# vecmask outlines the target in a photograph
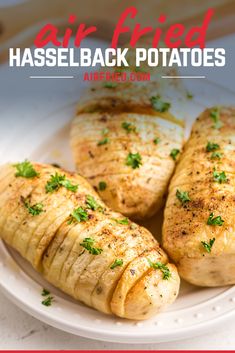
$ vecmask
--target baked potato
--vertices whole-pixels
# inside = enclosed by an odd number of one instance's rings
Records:
[[[165,210],[163,230],[163,247],[175,262],[181,276],[186,280],[194,285],[211,287],[235,284],[235,247],[234,232],[235,188],[235,108],[229,107],[214,107],[202,113],[195,123],[192,132],[191,137],[186,145],[169,188],[169,194]]]
[[[169,263],[166,255],[149,231],[128,220],[118,213],[111,211],[101,200],[89,183],[82,176],[64,171],[49,165],[42,165],[25,161],[14,165],[5,165],[0,168],[0,234],[2,239],[16,250],[26,259],[51,283],[76,299],[81,301],[87,305],[107,314],[114,314],[124,318],[141,320],[149,318],[174,301],[177,296],[179,287],[179,278],[175,266]]]
[[[139,69],[134,66],[133,49],[129,55],[129,68],[122,68],[127,76],[126,82],[109,82],[94,84],[79,101],[76,116],[73,121],[71,131],[71,145],[77,170],[82,175],[87,178],[107,205],[113,209],[133,219],[140,220],[149,218],[163,206],[169,181],[174,170],[176,160],[183,143],[183,106],[186,93],[178,79],[162,79],[160,74],[176,75],[175,69],[168,70],[160,68],[150,70],[145,63]],[[129,75],[136,70],[140,75],[145,71],[151,71],[151,81],[133,82],[128,80]]]

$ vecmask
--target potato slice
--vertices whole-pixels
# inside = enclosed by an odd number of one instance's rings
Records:
[[[10,244],[14,235],[14,227],[18,227],[20,219],[18,215],[22,212],[23,206],[22,197],[27,198],[31,194],[32,190],[36,187],[37,183],[37,178],[31,178],[27,179],[22,177],[15,177],[16,169],[12,166],[7,165],[6,170],[10,169],[10,176],[9,174],[6,181],[9,183],[5,186],[5,190],[1,193],[0,198],[0,206],[4,206],[0,215],[0,230],[3,229],[5,235],[4,239]],[[8,232],[8,227],[10,228]]]
[[[162,311],[166,307],[171,303],[173,303],[177,295],[178,295],[179,287],[177,289],[177,284],[179,281],[179,277],[176,270],[175,266],[169,263],[167,266],[171,274],[170,279],[166,280],[163,279],[161,271],[152,269],[143,277],[136,283],[128,293],[126,297],[123,317],[131,319],[145,320],[152,317],[154,313]]]
[[[5,233],[9,243],[11,243],[19,252],[23,251],[21,247],[24,243],[16,236],[15,238],[16,232],[20,230],[21,225],[26,224],[29,217],[29,212],[26,207],[24,203],[28,201],[31,205],[35,205],[39,203],[43,204],[44,200],[47,196],[42,196],[42,189],[44,189],[44,184],[35,179],[30,185],[27,181],[21,186],[19,190],[20,194],[17,198],[15,193],[12,196],[12,201],[10,201],[6,210],[8,214],[4,224],[4,233]],[[23,256],[26,253],[22,252]]]
[[[17,230],[14,235],[13,244],[22,255],[27,258],[27,250],[30,242],[33,237],[36,230],[47,216],[50,211],[48,207],[48,203],[50,204],[53,200],[53,196],[46,194],[45,188],[47,180],[49,179],[49,175],[54,171],[51,169],[45,173],[41,172],[40,180],[38,183],[38,187],[32,196],[32,201],[36,203],[42,203],[44,212],[41,212],[38,216],[33,216],[29,215],[26,220],[22,221],[19,228]],[[31,253],[32,257],[34,256],[33,250]],[[34,261],[30,257],[30,261]],[[62,200],[59,202],[62,203]]]
[[[69,217],[69,216],[75,207],[75,202],[68,198],[65,198],[65,202],[61,203],[62,198],[58,197],[58,201],[54,203],[53,207],[48,203],[44,204],[47,209],[46,216],[39,226],[35,230],[34,236],[30,240],[27,247],[26,254],[26,258],[36,266],[36,267],[40,265],[41,259],[43,254],[46,250],[48,246],[53,238],[56,232],[59,228]]]
[[[117,285],[112,297],[111,304],[111,308],[112,312],[113,312],[119,316],[124,317],[125,315],[125,305],[126,297],[129,292],[134,285],[150,270],[149,260],[153,262],[159,262],[166,263],[167,259],[166,255],[155,249],[144,252],[143,254],[132,261],[126,268],[122,276]]]
[[[85,250],[85,248],[80,245],[84,239],[89,238],[93,239],[97,245],[97,240],[99,241],[102,230],[105,225],[106,221],[101,219],[99,222],[87,223],[87,226],[81,228],[81,224],[75,226],[74,232],[76,235],[76,240],[73,247],[67,257],[64,263],[61,271],[60,280],[62,286],[66,286],[72,290],[72,294],[76,292],[77,283],[79,280],[80,276],[88,265],[89,263],[83,260],[83,256],[88,258],[88,254]],[[84,268],[78,264],[85,263],[86,265]],[[91,263],[95,256],[90,257],[89,257]],[[81,292],[79,288],[79,294]]]
[[[96,286],[93,291],[91,299],[92,301],[92,305],[97,309],[106,313],[110,313],[111,311],[110,304],[113,294],[118,282],[126,268],[135,258],[141,255],[144,251],[151,250],[157,244],[155,240],[149,241],[149,234],[144,228],[140,228],[136,226],[132,224],[130,228],[137,227],[129,231],[127,236],[126,233],[119,234],[115,243],[113,247],[115,253],[116,259],[122,260],[122,265],[115,268],[114,269],[108,266],[100,278]]]

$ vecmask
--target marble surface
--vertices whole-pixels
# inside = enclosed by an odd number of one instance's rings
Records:
[[[113,344],[85,339],[62,332],[47,325],[30,316],[19,309],[0,293],[0,349],[93,349],[145,349],[149,350],[162,349],[235,349],[235,318],[222,325],[216,330],[203,336],[187,340],[177,342],[160,344],[134,345]],[[234,74],[235,50],[234,42],[235,36],[231,36],[210,44],[227,48],[227,64],[226,68],[215,70],[203,70],[203,74],[206,74],[207,78],[235,90]],[[202,73],[202,70],[196,69],[193,73],[198,74]],[[190,74],[190,69],[187,70]]]

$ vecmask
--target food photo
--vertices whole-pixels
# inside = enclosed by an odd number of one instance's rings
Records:
[[[230,0],[216,1],[178,0],[174,2],[158,0],[140,1],[112,1],[16,0],[0,2],[0,274],[0,350],[143,350],[233,350],[235,329],[235,250],[234,227],[235,183],[235,90],[234,77],[235,3]]]

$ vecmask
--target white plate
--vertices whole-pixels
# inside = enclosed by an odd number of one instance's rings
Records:
[[[234,314],[235,306],[235,287],[231,287],[211,289],[198,288],[182,282],[179,298],[173,305],[165,312],[148,321],[142,322],[135,322],[104,315],[75,301],[50,285],[23,260],[17,253],[0,241],[0,286],[3,292],[21,308],[37,318],[53,326],[80,336],[107,341],[129,343],[145,343],[171,341],[194,336],[206,331],[223,320]],[[50,163],[55,162],[69,169],[74,169],[68,144],[69,122],[74,111],[81,87],[80,86],[81,79],[68,82],[62,82],[52,89],[50,81],[45,92],[39,92],[43,97],[43,102],[33,95],[25,101],[23,97],[11,105],[6,100],[1,109],[3,118],[0,122],[0,162],[21,160],[27,157],[31,159]],[[193,86],[188,89],[195,94],[194,100],[189,102],[188,111],[188,131],[197,114],[207,106],[212,106],[216,104],[233,104],[235,95],[225,89],[205,81],[190,81]],[[50,290],[55,299],[51,307],[46,307],[41,304],[42,299],[41,292],[44,287]],[[149,221],[144,224],[157,236],[161,221],[161,215]],[[21,93],[19,85],[20,80],[16,80],[15,91],[11,93],[17,98]],[[36,88],[46,89],[43,85]],[[5,71],[8,80],[10,74]],[[30,91],[30,83],[27,89]],[[26,91],[25,96],[29,97]]]

